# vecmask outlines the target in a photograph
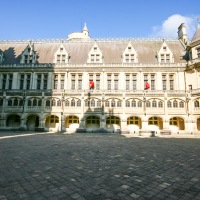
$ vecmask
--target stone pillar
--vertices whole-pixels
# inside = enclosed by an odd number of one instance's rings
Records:
[[[20,121],[20,128],[18,129],[22,130],[26,130],[27,129],[26,124],[26,120],[24,115],[22,115]]]
[[[18,85],[19,87],[18,82],[18,73],[13,73],[13,78],[12,85],[12,89],[19,89],[19,88]]]
[[[52,89],[52,81],[53,77],[52,79],[53,73],[52,72],[48,72],[48,78],[47,89]]]

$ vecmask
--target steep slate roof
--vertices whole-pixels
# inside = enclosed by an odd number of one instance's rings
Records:
[[[101,40],[75,41],[63,41],[63,44],[70,56],[70,60],[69,63],[74,64],[86,64],[87,62],[89,52],[95,43],[96,42],[99,48],[103,54],[103,63],[122,63],[122,56],[123,52],[128,45],[129,41],[128,39],[124,40],[105,40]],[[163,43],[163,39],[134,39],[130,41],[138,56],[138,63],[158,63],[156,56],[161,47]],[[31,41],[34,45],[34,49],[38,54],[38,62],[42,64],[43,63],[52,63],[54,58],[55,53],[59,48],[62,42],[61,40],[51,40],[47,41]],[[4,53],[5,60],[4,64],[20,64],[21,54],[30,42],[28,41],[19,42],[11,41],[8,42],[4,41],[0,41],[0,48]],[[178,40],[165,40],[167,45],[173,53],[175,63],[181,63],[185,62],[182,52],[184,51],[184,48]]]
[[[195,42],[195,41],[200,39],[200,24],[198,24],[198,26],[194,35],[191,41],[191,43]]]

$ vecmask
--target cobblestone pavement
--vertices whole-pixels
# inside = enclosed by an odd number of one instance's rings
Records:
[[[0,133],[0,200],[58,200],[112,200],[151,199],[156,200],[161,199],[176,200],[174,199],[189,200],[195,200],[200,199],[200,138],[182,138],[127,138],[123,136],[115,134],[73,134],[69,135],[44,133],[46,134],[34,134],[26,133],[23,137],[22,133],[6,132],[8,133]]]

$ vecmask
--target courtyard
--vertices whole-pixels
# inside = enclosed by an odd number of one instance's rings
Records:
[[[151,199],[155,200],[164,199],[172,200],[179,199],[186,199],[191,200],[200,199],[200,138],[190,137],[186,138],[176,137],[153,137],[149,138],[133,137],[129,138],[119,134],[101,134],[87,133],[67,134],[20,132],[0,132],[0,200],[107,200],[124,200],[139,199],[137,200]]]

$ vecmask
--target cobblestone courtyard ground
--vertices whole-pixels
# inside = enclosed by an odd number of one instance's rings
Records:
[[[162,199],[167,199],[171,200],[180,199],[186,199],[191,200],[200,199],[200,138],[160,138],[156,137],[150,138],[127,138],[121,135],[113,134],[73,134],[69,135],[44,133],[45,134],[35,134],[25,133],[24,137],[21,133],[2,133],[0,135],[0,200],[16,200],[20,199],[29,200],[95,200],[110,200],[151,199],[155,200]],[[15,137],[4,137],[6,135]]]

